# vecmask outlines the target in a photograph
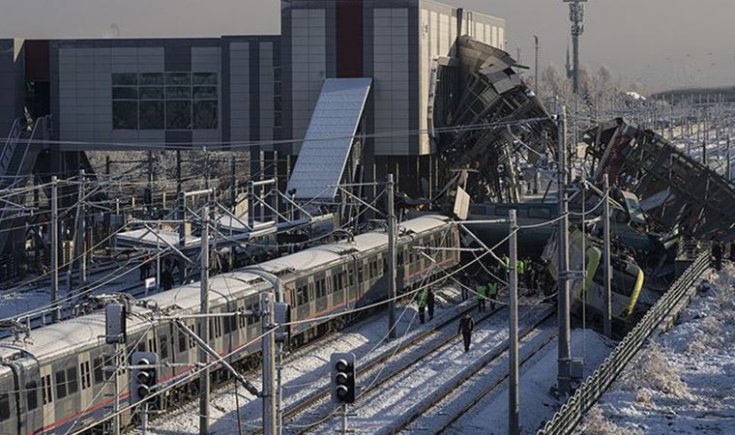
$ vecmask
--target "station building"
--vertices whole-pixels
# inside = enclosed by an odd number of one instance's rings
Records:
[[[50,145],[51,152],[75,152],[89,150],[144,149],[157,146],[227,149],[231,146],[252,150],[255,164],[276,155],[288,174],[294,165],[326,79],[371,78],[369,94],[360,122],[365,180],[381,180],[386,173],[395,173],[399,189],[412,195],[429,196],[436,187],[436,147],[428,133],[433,129],[432,114],[437,65],[455,57],[457,38],[463,34],[503,50],[506,28],[502,19],[448,6],[431,0],[291,0],[282,2],[281,35],[225,36],[218,38],[39,40],[0,40],[0,128],[6,133],[25,106],[33,118],[50,114],[51,138],[62,143]]]

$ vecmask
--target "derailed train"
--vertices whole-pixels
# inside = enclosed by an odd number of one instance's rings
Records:
[[[110,365],[110,345],[105,344],[105,319],[103,313],[94,313],[33,330],[29,343],[9,339],[0,340],[0,434],[63,433],[92,427],[112,411],[114,385],[104,369]],[[300,345],[341,325],[342,319],[318,320],[328,314],[345,313],[387,298],[387,258],[388,240],[386,232],[369,232],[345,241],[319,246],[253,266],[247,269],[213,277],[210,281],[210,306],[212,314],[257,309],[261,292],[274,292],[273,285],[259,272],[267,272],[279,280],[284,290],[285,301],[290,304],[292,321],[315,320],[294,325],[291,331],[291,343]],[[174,317],[199,312],[200,283],[192,283],[146,298],[145,303],[132,306],[127,319],[127,357],[135,350],[156,352],[161,363],[176,363],[175,367],[161,367],[159,373],[159,384],[192,371],[198,358],[197,345],[170,321],[161,320],[151,307]],[[458,247],[460,242],[458,228],[448,218],[438,215],[426,215],[401,223],[397,253],[398,289],[409,289],[459,264],[458,250],[436,250],[429,259],[413,247]],[[261,334],[261,325],[252,316],[210,318],[209,344],[222,356],[241,349],[229,362],[240,369],[251,367],[259,361],[260,341],[249,343]],[[196,380],[167,391],[159,405],[164,407],[197,392]],[[129,400],[127,373],[123,370],[120,399]],[[132,407],[122,414],[123,424],[133,422]],[[211,375],[215,381],[228,376],[224,370],[213,370]],[[196,331],[196,320],[184,320],[189,327]]]

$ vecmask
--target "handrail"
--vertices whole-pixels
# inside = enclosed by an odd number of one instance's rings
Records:
[[[709,253],[705,252],[699,256],[685,272],[674,282],[670,288],[625,337],[592,375],[588,377],[575,393],[537,433],[537,435],[554,435],[571,434],[582,419],[584,415],[599,399],[615,380],[646,342],[648,338],[661,323],[672,314],[675,309],[683,309],[682,303],[691,287],[701,275],[710,265]]]
[[[8,153],[8,150],[12,142],[13,148],[17,144],[17,140],[20,136],[21,132],[20,125],[20,118],[16,118],[13,123],[10,130],[9,134],[4,143],[2,150],[0,150],[0,170],[2,170],[6,159],[6,155],[9,155],[8,162],[12,156],[12,152]]]

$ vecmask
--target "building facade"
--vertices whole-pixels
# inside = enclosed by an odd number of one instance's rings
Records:
[[[436,148],[429,134],[432,128],[432,94],[436,81],[437,63],[453,57],[457,37],[465,34],[502,50],[505,43],[505,20],[458,9],[429,0],[291,0],[282,2],[282,35],[265,36],[227,36],[219,38],[169,39],[121,39],[26,41],[24,55],[16,40],[0,43],[0,87],[16,90],[11,99],[3,96],[0,107],[4,130],[8,119],[20,115],[22,94],[19,77],[39,77],[35,117],[51,113],[54,137],[63,143],[61,150],[145,149],[154,146],[226,149],[232,144],[246,145],[257,152],[277,153],[291,161],[297,156],[323,84],[326,78],[372,77],[372,90],[364,113],[366,139],[364,145],[365,179],[380,181],[387,172],[395,173],[399,188],[411,194],[430,196],[435,186]]]

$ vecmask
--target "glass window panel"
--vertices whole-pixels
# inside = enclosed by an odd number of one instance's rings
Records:
[[[141,101],[139,104],[139,129],[164,129],[164,122],[165,118],[164,105],[164,101]]]
[[[137,101],[113,101],[113,129],[137,129],[138,113],[138,105]]]
[[[164,85],[164,73],[143,73],[139,75],[139,85]]]
[[[61,399],[66,397],[67,393],[66,386],[66,379],[65,372],[65,370],[57,371],[55,375],[57,395],[57,399]]]
[[[0,394],[0,421],[4,421],[9,419],[11,414],[10,409],[10,398],[9,393],[4,392]]]
[[[126,99],[137,100],[138,96],[137,87],[113,87],[112,92],[112,99]]]
[[[192,129],[191,116],[191,101],[166,101],[166,129]]]
[[[166,85],[191,85],[191,74],[187,72],[181,72],[171,73],[171,72],[166,74]]]
[[[78,381],[76,367],[71,367],[67,369],[68,394],[75,394],[78,390]]]
[[[193,97],[196,99],[217,99],[217,87],[193,87]]]
[[[217,85],[218,81],[217,73],[193,73],[193,85]]]
[[[30,381],[26,384],[26,388],[27,402],[28,410],[35,410],[38,406],[38,396],[37,392],[38,388],[38,385],[36,381]]]
[[[164,95],[163,88],[161,87],[141,87],[139,90],[139,96],[141,100],[146,99],[152,99],[159,100],[163,99]]]
[[[166,99],[191,99],[191,87],[166,87]]]
[[[100,383],[104,382],[104,378],[103,369],[104,363],[102,357],[94,358],[93,365],[94,377],[95,383]]]
[[[215,101],[198,101],[194,103],[194,129],[217,129],[218,125],[217,102]]]
[[[137,74],[135,73],[112,73],[112,85],[137,85],[138,81]]]

